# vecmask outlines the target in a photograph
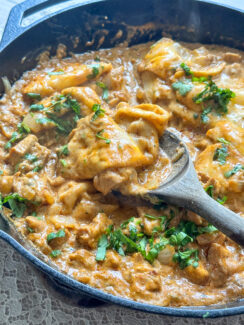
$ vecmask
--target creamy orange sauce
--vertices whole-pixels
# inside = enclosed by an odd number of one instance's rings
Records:
[[[158,141],[166,128],[177,134],[187,144],[203,187],[211,190],[214,198],[225,201],[224,205],[244,217],[244,173],[242,167],[228,177],[224,176],[238,165],[244,166],[244,90],[243,54],[235,50],[219,47],[204,47],[194,44],[180,44],[164,38],[155,44],[143,44],[129,48],[123,47],[87,53],[66,58],[62,57],[63,48],[59,48],[57,57],[51,58],[44,54],[35,70],[25,73],[0,100],[0,191],[3,198],[14,193],[27,200],[21,217],[12,216],[14,223],[21,234],[53,262],[62,271],[82,282],[110,293],[135,300],[163,306],[207,305],[224,303],[244,297],[244,268],[243,249],[218,231],[203,232],[181,247],[171,241],[158,249],[157,256],[149,262],[139,251],[121,253],[113,247],[109,247],[103,260],[96,259],[99,242],[102,236],[108,234],[108,227],[113,225],[115,229],[128,219],[134,217],[122,230],[124,236],[131,236],[129,226],[133,227],[148,240],[154,238],[154,245],[161,236],[168,238],[165,231],[188,221],[198,229],[206,228],[209,224],[197,214],[181,209],[167,206],[130,208],[122,205],[111,191],[116,188],[125,193],[135,193],[156,187],[165,180],[170,173],[170,161],[159,148]],[[192,99],[204,90],[209,78],[220,88],[230,90],[236,94],[228,101],[227,111],[218,113],[212,101],[212,111],[204,113],[208,102],[198,103]],[[177,252],[190,249],[197,252],[197,260],[182,268],[174,256]],[[205,76],[206,80],[195,80],[182,69],[181,63],[186,64],[197,79]],[[8,202],[3,209],[6,214],[14,214]],[[224,161],[220,159],[218,152],[225,147]],[[29,93],[41,95],[30,98]],[[161,226],[162,215],[166,222]],[[58,234],[55,238],[50,234]]]

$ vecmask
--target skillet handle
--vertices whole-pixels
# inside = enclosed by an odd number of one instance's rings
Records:
[[[105,0],[79,0],[81,1],[73,0],[27,0],[13,7],[10,12],[3,34],[2,39],[0,43],[0,51],[4,49],[11,42],[26,31],[37,24],[53,16],[59,12],[62,12],[66,10],[80,6],[81,2],[84,4],[88,4],[88,3],[104,1]],[[23,19],[33,15],[33,18],[31,19],[29,24],[23,24]],[[35,19],[35,14],[42,11],[42,9],[46,11],[41,14]]]
[[[25,12],[30,9],[33,9],[40,6],[40,5],[44,5],[49,0],[27,0],[13,7],[10,12],[8,18],[3,34],[0,45],[0,49],[4,48],[5,47],[16,38],[23,33],[27,28],[27,26],[21,26],[21,23]]]

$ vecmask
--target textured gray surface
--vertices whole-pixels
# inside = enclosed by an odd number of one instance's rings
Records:
[[[46,325],[69,325],[73,324],[88,325],[151,325],[155,324],[180,325],[194,324],[237,325],[244,325],[244,316],[238,316],[221,319],[211,320],[201,320],[174,318],[147,314],[140,312],[109,305],[94,309],[90,309],[78,307],[74,301],[59,294],[51,288],[47,279],[31,266],[18,254],[4,242],[0,241],[0,325],[6,325],[11,324],[20,325],[24,325],[28,324],[33,325],[41,324]],[[10,8],[15,4],[21,2],[21,0],[0,0],[0,36],[5,25]],[[221,0],[220,2],[229,4],[244,9],[244,0]]]

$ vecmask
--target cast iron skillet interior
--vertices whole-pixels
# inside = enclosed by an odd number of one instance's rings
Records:
[[[23,72],[32,69],[36,66],[38,54],[48,49],[54,55],[58,44],[62,43],[66,45],[69,51],[76,53],[98,49],[98,40],[105,34],[105,38],[101,48],[108,48],[113,47],[127,40],[129,46],[149,41],[155,41],[164,36],[169,36],[176,40],[209,44],[213,43],[233,47],[244,50],[243,32],[244,28],[244,12],[230,7],[217,5],[209,1],[179,0],[90,0],[75,4],[74,1],[66,1],[28,0],[12,8],[0,45],[0,77],[7,76],[11,83],[20,78]],[[60,272],[28,243],[21,238],[9,220],[0,215],[0,237],[11,245],[22,255],[54,281],[56,286],[65,290],[66,294],[71,295],[75,294],[82,297],[82,305],[93,307],[105,302],[113,303],[147,312],[176,316],[193,317],[219,317],[240,314],[244,313],[244,299],[224,305],[215,305],[204,307],[163,307],[141,303],[109,294],[81,283]],[[45,16],[34,20],[36,13],[45,9]],[[60,4],[64,5],[62,9],[54,10],[50,6]],[[4,91],[3,85],[0,81],[0,97]],[[121,30],[120,38],[115,38],[116,33]],[[25,22],[28,17],[32,21],[29,25]],[[93,41],[91,46],[85,45],[89,41]],[[75,42],[78,36],[79,42]]]

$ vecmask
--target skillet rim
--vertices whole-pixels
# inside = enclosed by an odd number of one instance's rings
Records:
[[[130,299],[124,298],[107,293],[102,290],[97,289],[91,286],[81,283],[67,275],[58,271],[37,257],[25,248],[16,240],[7,233],[0,229],[0,239],[2,239],[8,243],[37,268],[52,278],[59,281],[75,291],[82,294],[84,293],[88,296],[94,298],[110,303],[116,304],[121,306],[138,310],[145,312],[153,313],[171,316],[180,317],[203,318],[212,318],[242,314],[244,313],[244,304],[241,306],[237,306],[227,307],[227,305],[194,306],[180,307],[165,307],[138,302]],[[0,44],[0,55],[6,48],[14,43],[17,38],[34,27],[50,18],[75,8],[80,7],[84,7],[91,4],[94,5],[99,2],[105,2],[108,0],[89,0],[70,7],[61,9],[54,13],[48,15],[36,21],[25,28],[11,39],[8,43],[4,45],[4,36],[7,30],[3,33],[3,37]],[[208,0],[197,0],[197,2],[205,3],[211,6],[222,7],[226,8],[231,11],[235,11],[240,13],[244,13],[244,10],[223,4],[219,4],[214,1]],[[41,3],[46,1],[31,0],[27,0],[22,3],[14,7],[11,11],[19,11],[16,9],[26,9],[25,5],[30,2],[37,3]],[[244,301],[243,299],[232,302],[232,304]],[[9,24],[9,19],[7,25]]]

